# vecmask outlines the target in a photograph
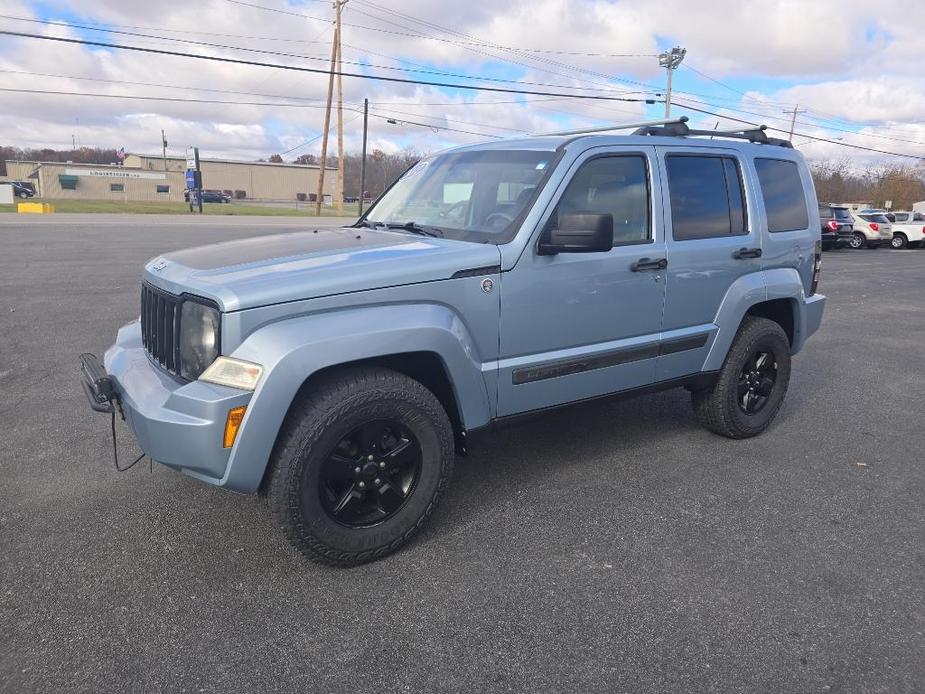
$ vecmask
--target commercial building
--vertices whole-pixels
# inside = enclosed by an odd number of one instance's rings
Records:
[[[46,199],[66,199],[182,202],[184,200],[186,159],[134,154],[127,154],[123,165],[109,165],[23,161],[6,161],[6,176],[0,177],[0,181],[31,181],[39,197]],[[272,202],[295,202],[299,200],[314,200],[317,190],[320,167],[316,165],[279,164],[259,162],[242,162],[213,159],[200,159],[204,189],[224,191],[236,199]],[[324,185],[325,202],[332,202],[336,179],[336,168],[327,167]]]

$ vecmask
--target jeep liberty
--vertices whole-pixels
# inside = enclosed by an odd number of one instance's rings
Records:
[[[164,254],[146,264],[140,291],[140,318],[122,327],[103,359],[81,354],[82,384],[93,409],[115,416],[123,417],[143,452],[152,460],[210,484],[267,496],[271,511],[293,544],[308,558],[348,566],[381,557],[406,544],[423,527],[447,489],[457,453],[464,453],[470,432],[513,416],[594,398],[681,386],[689,389],[695,414],[708,430],[737,440],[763,433],[782,405],[791,375],[791,359],[820,326],[826,298],[817,292],[821,259],[819,208],[808,167],[789,143],[767,137],[763,128],[722,132],[692,130],[682,118],[633,124],[630,136],[571,132],[459,147],[426,158],[409,168],[354,225],[228,242]]]

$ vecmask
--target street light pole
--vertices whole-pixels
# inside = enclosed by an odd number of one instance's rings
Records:
[[[672,80],[673,73],[682,62],[686,54],[686,49],[676,46],[669,51],[659,54],[659,66],[667,69],[667,86],[665,104],[665,119],[670,118],[671,112]]]

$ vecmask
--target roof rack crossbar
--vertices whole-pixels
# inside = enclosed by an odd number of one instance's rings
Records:
[[[585,128],[563,131],[538,133],[534,136],[568,136],[579,135],[618,130],[633,129],[637,132],[633,134],[639,134],[639,130],[643,130],[651,127],[662,126],[676,126],[683,125],[690,119],[686,116],[682,116],[677,118],[654,120]]]

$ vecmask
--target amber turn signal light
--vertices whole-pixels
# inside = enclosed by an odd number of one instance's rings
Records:
[[[223,448],[231,448],[234,444],[238,432],[246,411],[246,406],[239,406],[228,411],[224,432],[223,443]]]

